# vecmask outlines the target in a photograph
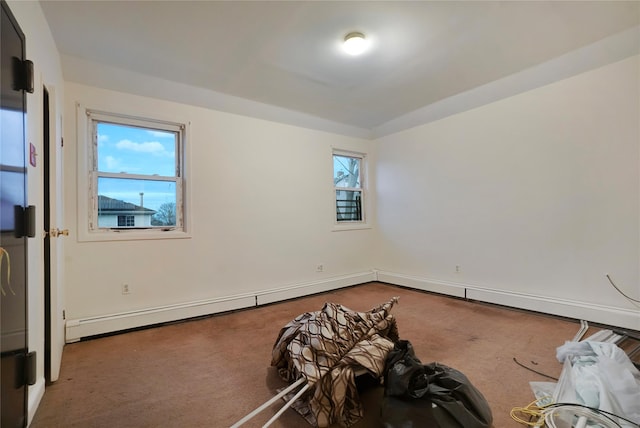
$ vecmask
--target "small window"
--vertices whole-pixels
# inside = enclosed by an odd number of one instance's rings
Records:
[[[135,218],[134,216],[126,215],[122,215],[118,216],[118,227],[134,227],[135,225]]]
[[[183,230],[183,150],[185,125],[146,119],[134,118],[87,110],[89,131],[92,148],[90,152],[89,215],[89,230],[93,232],[130,229],[141,230]]]
[[[353,153],[337,151],[333,153],[333,178],[335,197],[336,220],[338,223],[351,222],[364,222],[364,190],[363,177],[364,155]]]

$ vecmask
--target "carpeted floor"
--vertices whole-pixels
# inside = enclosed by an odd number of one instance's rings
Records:
[[[369,283],[332,292],[242,311],[85,341],[68,345],[64,349],[60,379],[48,387],[31,426],[35,428],[73,427],[228,427],[274,395],[277,389],[286,385],[269,365],[272,347],[281,327],[303,312],[320,310],[325,302],[339,303],[353,310],[366,311],[398,295],[400,301],[391,312],[396,316],[400,337],[412,342],[417,355],[424,364],[435,361],[462,371],[483,394],[491,406],[496,428],[523,426],[510,419],[509,412],[513,407],[526,405],[534,399],[528,382],[550,380],[516,364],[514,360],[545,374],[558,377],[562,369],[555,357],[556,348],[574,337],[580,326],[579,322],[437,295],[378,283]],[[372,388],[363,394],[366,417],[357,424],[358,428],[378,426],[380,388]],[[278,427],[299,427],[310,426],[290,408],[271,426]],[[243,426],[261,427],[283,404],[279,401]],[[598,330],[591,328],[587,335]]]

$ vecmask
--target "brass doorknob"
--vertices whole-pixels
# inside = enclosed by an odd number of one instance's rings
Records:
[[[45,237],[47,234],[51,237],[57,237],[61,235],[64,236],[68,236],[69,234],[69,230],[67,229],[59,230],[61,229],[55,228],[53,230],[52,228],[49,232],[45,231]]]

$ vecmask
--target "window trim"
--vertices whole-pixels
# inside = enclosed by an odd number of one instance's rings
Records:
[[[165,119],[141,111],[131,114],[127,112],[113,113],[108,109],[89,108],[76,102],[77,126],[77,219],[78,241],[111,241],[134,240],[191,238],[189,210],[190,202],[186,184],[188,171],[190,123],[188,120]],[[97,177],[136,178],[135,174],[122,175],[103,172],[98,174],[97,167],[97,135],[94,139],[96,121],[141,127],[163,129],[180,134],[176,149],[176,173],[181,175],[175,179],[176,187],[176,217],[182,219],[182,225],[169,228],[154,227],[150,228],[97,228],[98,200],[96,191]],[[138,178],[150,179],[150,176],[145,175]],[[156,180],[163,177],[151,177]]]
[[[368,190],[368,174],[367,153],[335,148],[331,149],[331,169],[332,201],[333,231],[359,230],[366,229],[372,229],[369,223],[370,213],[370,208]],[[334,181],[334,156],[342,156],[360,158],[360,187],[356,188],[336,187]],[[339,190],[352,190],[361,192],[361,204],[362,220],[337,221],[336,204],[336,192]]]

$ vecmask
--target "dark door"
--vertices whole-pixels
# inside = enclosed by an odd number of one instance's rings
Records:
[[[1,39],[0,152],[0,252],[1,256],[0,277],[0,323],[1,370],[0,374],[1,390],[1,427],[25,427],[27,422],[27,392],[25,372],[25,365],[27,350],[27,298],[26,279],[27,257],[27,239],[24,235],[24,209],[26,205],[25,121],[26,105],[25,91],[21,89],[23,78],[22,74],[25,57],[24,36],[5,2],[0,1],[2,12],[0,25]]]

